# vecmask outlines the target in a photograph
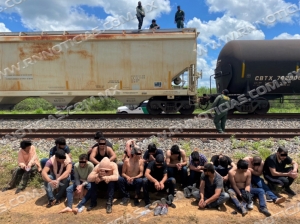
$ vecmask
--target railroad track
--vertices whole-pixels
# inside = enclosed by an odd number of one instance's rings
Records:
[[[163,119],[167,118],[176,119],[192,119],[198,116],[198,114],[187,115],[175,114],[150,115],[144,114],[69,114],[65,114],[65,117],[61,117],[63,114],[0,114],[0,120],[5,120],[14,119],[18,120],[25,119],[45,119],[52,120],[50,119],[57,120],[60,116],[62,121],[63,120],[98,119]],[[279,119],[300,119],[300,114],[296,113],[272,113],[263,115],[249,114],[244,114],[238,113],[240,114],[229,114],[227,118],[234,119],[262,119],[266,118]],[[208,117],[211,118],[211,116]]]
[[[170,130],[166,128],[153,128],[149,129],[143,128],[121,128],[117,129],[105,129],[101,130],[106,138],[147,138],[153,136],[160,138],[189,138],[212,139],[224,139],[229,138],[233,136],[238,139],[254,139],[277,138],[287,139],[297,137],[295,136],[300,136],[300,129],[230,129],[226,129],[226,133],[221,134],[217,133],[215,129],[182,129],[182,133],[180,130]],[[3,140],[5,138],[13,140],[22,138],[36,138],[51,139],[63,136],[67,138],[85,138],[92,139],[94,135],[100,129],[48,129],[30,130],[26,129],[22,131],[17,129],[0,129],[0,136]]]

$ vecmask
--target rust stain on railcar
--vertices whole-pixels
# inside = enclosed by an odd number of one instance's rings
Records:
[[[86,58],[93,58],[93,55],[89,54],[89,52],[85,50],[81,50],[77,51],[70,50],[66,53],[71,54],[75,54],[75,53],[80,55],[81,57]]]
[[[33,61],[36,60],[41,59],[39,60],[44,60],[51,61],[60,58],[60,54],[64,53],[63,52],[63,51],[56,53],[52,49],[52,47],[56,44],[48,43],[50,42],[45,42],[43,43],[38,43],[28,44],[28,47],[18,47],[19,52],[19,56],[21,60],[27,59],[31,58]]]

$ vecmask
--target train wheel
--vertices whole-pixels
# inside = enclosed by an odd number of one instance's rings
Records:
[[[259,105],[254,112],[255,114],[259,114],[260,115],[265,114],[269,111],[270,107],[270,105],[268,101],[269,100],[267,100],[264,98],[258,97],[260,98],[255,99],[254,102],[257,101],[258,104],[259,102]]]
[[[195,109],[195,105],[192,105],[186,104],[178,111],[183,115],[189,115],[193,113]]]
[[[158,115],[162,113],[162,111],[154,101],[151,102],[150,100],[147,104],[147,109],[149,114],[152,115]]]

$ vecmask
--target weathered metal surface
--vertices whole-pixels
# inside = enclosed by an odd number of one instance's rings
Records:
[[[228,42],[221,51],[218,58],[218,62],[215,70],[216,74],[216,86],[219,93],[224,89],[228,89],[231,94],[241,94],[247,91],[256,89],[257,87],[266,85],[267,83],[273,85],[272,82],[275,81],[283,85],[279,85],[274,89],[270,89],[267,94],[300,94],[300,90],[299,86],[300,80],[300,76],[295,75],[290,83],[284,83],[281,81],[289,79],[288,74],[298,69],[300,65],[300,56],[299,52],[300,48],[300,40],[292,39],[288,40],[236,40]]]
[[[138,33],[130,32],[100,33],[96,35],[81,33],[79,32],[65,35],[35,34],[8,35],[0,34],[0,77],[0,97],[19,96],[39,96],[44,97],[56,105],[63,105],[73,101],[75,96],[110,95],[120,99],[125,103],[135,103],[126,101],[132,97],[136,101],[155,95],[193,95],[197,92],[189,92],[188,89],[175,92],[169,84],[175,76],[179,74],[182,70],[196,63],[196,30],[192,29],[186,31],[144,32]],[[114,91],[104,92],[112,87]],[[61,98],[63,102],[59,103],[57,98]],[[141,97],[135,99],[135,95]]]

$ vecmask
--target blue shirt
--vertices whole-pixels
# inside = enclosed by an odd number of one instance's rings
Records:
[[[50,149],[49,155],[49,159],[50,158],[55,155],[55,154],[57,150],[57,146],[54,146],[54,147]],[[61,150],[64,150],[66,154],[69,154],[70,152],[70,150],[68,146],[66,145],[64,149]]]

